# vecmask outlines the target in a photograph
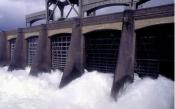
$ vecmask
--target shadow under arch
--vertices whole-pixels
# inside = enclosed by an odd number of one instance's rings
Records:
[[[97,71],[105,73],[113,73],[115,72],[116,64],[117,64],[118,52],[120,40],[121,35],[121,31],[120,30],[116,30],[108,29],[110,30],[104,29],[106,30],[98,30],[89,32],[85,34],[84,33],[85,41],[85,54],[84,58],[85,68],[89,71],[97,70]]]
[[[33,62],[35,56],[37,52],[37,49],[39,36],[35,35],[33,36],[29,36],[31,37],[26,38],[26,46],[25,44],[26,48],[26,52],[27,50],[26,54],[26,58],[27,62],[26,60],[27,64],[26,62],[27,66],[31,66]]]
[[[50,50],[51,56],[51,68],[54,70],[58,69],[62,71],[64,71],[64,68],[66,64],[66,59],[68,55],[68,50],[70,45],[71,37],[71,33],[58,33],[60,34],[56,34],[49,37],[50,39],[50,46],[51,52]]]
[[[172,23],[168,23],[166,24],[162,24],[149,26],[136,30],[136,61],[135,72],[139,73],[142,76],[151,76],[156,77],[158,73],[174,80],[174,24]]]

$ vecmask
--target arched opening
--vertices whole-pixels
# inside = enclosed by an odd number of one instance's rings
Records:
[[[14,55],[15,47],[16,42],[16,38],[9,40],[9,54],[10,58],[9,56],[10,60],[11,60]]]
[[[122,33],[118,30],[100,30],[91,32],[85,34],[85,68],[90,71],[95,70],[106,73],[114,73],[115,71],[116,66],[117,62],[118,52],[120,40],[121,34]]]
[[[34,36],[27,39],[27,65],[30,66],[32,65],[33,59],[37,52],[38,38],[38,36]]]
[[[136,72],[143,76],[144,75],[156,76],[157,74],[161,74],[169,78],[174,79],[174,37],[174,24],[160,24],[162,25],[157,25],[143,28],[136,31],[137,35],[136,55],[136,65],[135,72]]]
[[[51,39],[51,62],[52,66],[51,64],[52,69],[58,69],[62,71],[64,70],[64,67],[66,63],[66,60],[68,53],[67,54],[68,51],[71,39],[71,34],[69,33],[63,33],[61,34],[57,34],[52,36]]]

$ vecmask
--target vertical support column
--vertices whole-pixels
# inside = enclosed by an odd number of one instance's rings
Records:
[[[69,83],[74,79],[80,76],[81,76],[84,71],[83,62],[83,49],[82,51],[83,47],[83,42],[85,42],[81,40],[83,40],[81,34],[81,23],[80,19],[76,18],[75,17],[73,26],[72,30],[72,34],[71,41],[68,53],[68,56],[66,60],[66,65],[64,69],[63,76],[59,87],[61,88],[68,84]]]
[[[46,24],[50,23],[49,22],[49,7],[48,3],[49,5],[48,0],[45,0],[46,5],[45,3],[46,9]]]
[[[23,29],[19,28],[17,32],[17,37],[16,41],[14,54],[11,60],[10,65],[8,69],[9,71],[21,69],[25,69],[26,63],[26,54],[25,41],[23,31]]]
[[[115,73],[114,78],[113,84],[111,92],[111,96],[116,100],[119,92],[123,87],[125,83],[129,83],[133,82],[134,76],[134,69],[135,51],[135,46],[136,40],[134,22],[134,11],[132,10],[126,10],[124,11],[123,22],[122,31],[120,43],[120,47],[119,51],[118,62],[117,64]]]
[[[31,69],[30,74],[34,76],[36,76],[39,74],[37,73],[50,72],[51,67],[50,60],[51,62],[50,56],[50,52],[49,54],[50,48],[49,38],[48,38],[46,25],[41,25],[41,29],[39,35],[37,50],[37,52],[33,60]]]
[[[0,66],[4,66],[7,65],[8,61],[7,63],[8,60],[7,59],[7,37],[5,31],[2,31],[0,34]]]

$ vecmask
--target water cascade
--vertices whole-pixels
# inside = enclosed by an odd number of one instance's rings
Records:
[[[90,72],[85,71],[85,73],[82,77],[78,78],[65,87],[61,89],[58,88],[58,86],[62,76],[62,72],[58,71],[53,71],[49,73],[42,74],[37,77],[29,76],[30,67],[25,70],[17,70],[10,72],[7,71],[8,67],[0,68],[0,109],[173,109],[173,98],[174,96],[173,91],[173,87],[174,81],[169,80],[162,76],[155,80],[148,78],[140,79],[135,73],[134,83],[130,85],[124,91],[118,98],[117,102],[113,101],[110,97],[110,93],[112,85],[113,75],[111,74],[107,74],[101,73],[96,71]]]

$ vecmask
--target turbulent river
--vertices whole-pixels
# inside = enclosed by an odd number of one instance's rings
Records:
[[[174,94],[173,90],[174,88],[174,82],[165,78],[166,77],[160,76],[157,80],[153,80],[149,78],[140,79],[136,74],[135,79],[133,84],[129,85],[126,89],[120,96],[117,102],[113,101],[110,97],[110,92],[112,84],[113,76],[112,74],[105,74],[94,71],[92,72],[88,72],[86,71],[84,75],[77,79],[73,81],[69,85],[62,89],[58,89],[58,85],[60,81],[62,74],[60,71],[55,71],[48,74],[47,73],[39,75],[39,77],[35,77],[29,76],[29,72],[30,68],[26,68],[26,70],[21,70],[10,72],[7,71],[7,67],[2,67],[4,68],[0,68],[0,109],[173,109],[174,100],[173,102]]]

